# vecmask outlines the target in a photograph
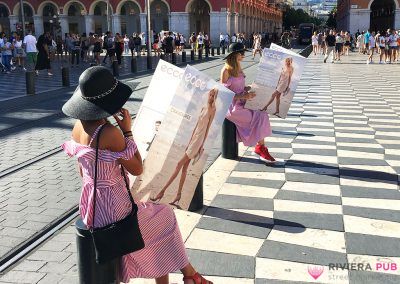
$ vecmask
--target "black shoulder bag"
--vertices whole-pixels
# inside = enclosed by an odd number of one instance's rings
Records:
[[[137,214],[138,208],[134,201],[130,191],[126,176],[122,164],[121,167],[121,173],[124,178],[126,186],[132,206],[132,211],[128,216],[121,220],[100,228],[94,228],[96,201],[97,177],[98,151],[100,134],[104,126],[102,126],[98,133],[97,140],[95,166],[93,211],[93,222],[92,227],[90,230],[93,240],[96,256],[96,263],[101,264],[130,253],[142,249],[145,245],[139,227]]]

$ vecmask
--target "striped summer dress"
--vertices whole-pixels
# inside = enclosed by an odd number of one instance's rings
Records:
[[[145,248],[122,257],[121,268],[121,280],[126,283],[132,278],[156,278],[181,269],[186,266],[189,262],[179,228],[173,210],[165,205],[141,202],[137,202],[138,208],[138,221],[145,244]],[[126,149],[121,152],[114,152],[99,149],[96,200],[96,211],[94,223],[94,227],[102,227],[126,217],[131,211],[131,205],[124,180],[121,174],[118,159],[130,160],[138,149],[134,141],[126,138]],[[90,228],[93,223],[93,205],[94,181],[95,149],[71,140],[62,144],[62,148],[70,157],[76,156],[83,173],[83,186],[79,204],[80,214],[85,224]],[[100,126],[93,135],[92,140],[96,137]]]

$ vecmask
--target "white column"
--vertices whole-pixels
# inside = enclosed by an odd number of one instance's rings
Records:
[[[65,33],[69,33],[69,26],[68,15],[62,14],[59,15],[61,30],[62,37],[64,40],[65,36]]]
[[[211,40],[214,44],[219,42],[219,37],[220,33],[226,34],[227,32],[227,23],[226,19],[227,15],[227,12],[210,12],[210,34]]]
[[[16,31],[16,25],[19,21],[19,17],[16,15],[9,15],[10,28],[10,31]]]
[[[35,30],[35,34],[37,37],[43,34],[44,32],[43,17],[39,15],[33,15],[34,26]]]
[[[170,18],[170,24],[171,30],[179,33],[183,34],[186,39],[189,36],[190,30],[189,13],[183,12],[172,12]]]
[[[85,31],[88,36],[89,34],[90,33],[94,33],[95,31],[95,27],[94,16],[92,15],[86,15],[84,16],[85,22]]]
[[[227,20],[226,18],[227,26],[227,33],[230,34],[232,29],[231,28],[231,14],[229,11],[227,14]]]
[[[142,32],[146,33],[147,31],[147,14],[145,13],[140,13],[140,26],[141,32]]]
[[[115,36],[116,33],[121,33],[121,16],[118,14],[113,14],[112,17],[112,32]]]
[[[400,9],[396,9],[395,12],[395,22],[394,26],[396,30],[399,30],[400,28]]]
[[[237,32],[241,23],[242,16],[237,13],[235,13],[234,18],[234,26],[233,30],[230,35],[231,35],[236,32]]]
[[[370,15],[371,11],[368,9],[350,9],[350,14],[349,19],[350,19],[349,23],[349,27],[350,33],[354,34],[359,28],[360,32],[362,30],[366,30],[370,28]]]

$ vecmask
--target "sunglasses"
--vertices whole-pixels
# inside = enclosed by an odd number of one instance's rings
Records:
[[[245,55],[245,51],[243,50],[244,51],[240,51],[240,53],[241,55]]]

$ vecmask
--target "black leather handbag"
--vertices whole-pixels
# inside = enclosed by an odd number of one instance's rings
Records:
[[[130,253],[142,249],[145,245],[139,227],[137,215],[138,208],[134,201],[130,191],[126,176],[122,164],[121,167],[121,173],[124,178],[126,186],[132,206],[132,211],[128,216],[121,220],[100,228],[94,228],[96,201],[98,152],[99,139],[102,130],[104,126],[102,126],[98,133],[97,140],[95,166],[93,209],[93,223],[90,232],[92,236],[96,257],[96,263],[101,264]]]

